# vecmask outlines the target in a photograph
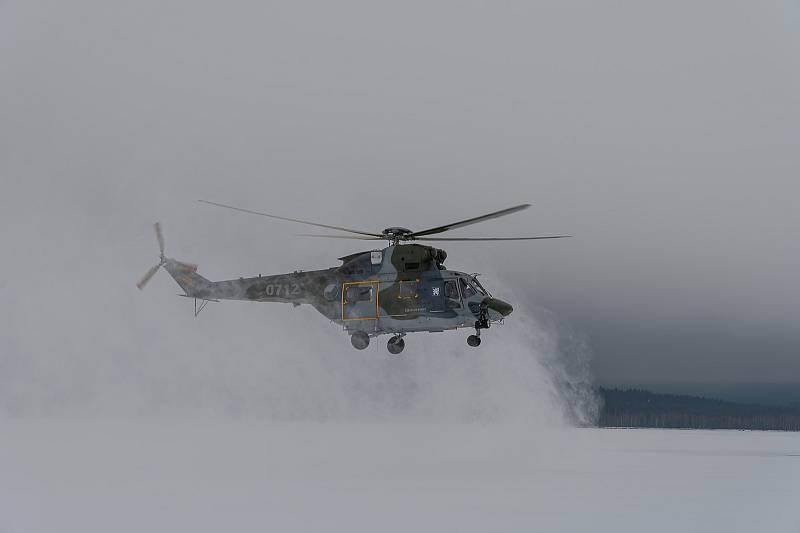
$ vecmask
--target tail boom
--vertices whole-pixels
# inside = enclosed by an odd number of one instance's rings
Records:
[[[211,281],[196,273],[197,266],[166,258],[164,267],[184,291],[186,296],[207,300],[235,300],[265,302],[278,302],[298,304],[315,303],[315,295],[320,294],[329,281],[323,272],[313,277],[310,272],[303,272],[220,281]]]

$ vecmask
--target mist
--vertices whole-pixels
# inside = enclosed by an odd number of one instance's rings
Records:
[[[352,350],[346,334],[311,308],[238,302],[212,303],[195,319],[192,301],[174,297],[179,288],[163,271],[142,294],[130,283],[147,263],[133,260],[122,268],[127,275],[108,275],[99,257],[87,264],[80,258],[67,283],[38,270],[43,282],[36,287],[6,287],[6,295],[17,296],[19,303],[6,318],[11,336],[6,336],[0,392],[0,402],[6,415],[173,417],[177,416],[256,417],[278,421],[375,420],[508,421],[534,425],[590,422],[594,409],[586,348],[558,329],[557,320],[545,311],[519,311],[514,320],[486,331],[485,349],[478,351],[468,348],[459,332],[415,335],[403,357],[388,357],[380,338],[363,352]],[[155,239],[149,234],[142,247],[155,249]],[[168,252],[173,238],[166,229]],[[54,305],[41,306],[44,298]]]

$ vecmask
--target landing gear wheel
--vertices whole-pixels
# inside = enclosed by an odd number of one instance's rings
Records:
[[[475,335],[469,335],[467,339],[467,344],[472,347],[476,347],[480,345],[481,343],[481,339],[479,336]]]
[[[389,339],[387,344],[387,348],[390,353],[394,355],[400,354],[403,350],[405,344],[403,338],[399,336],[394,336]]]
[[[370,342],[370,339],[367,333],[360,331],[352,334],[351,338],[351,342],[354,348],[361,350],[367,348]]]

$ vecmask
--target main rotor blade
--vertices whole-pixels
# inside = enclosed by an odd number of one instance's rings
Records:
[[[142,290],[159,269],[161,265],[161,262],[148,270],[143,277],[137,284],[137,287]]]
[[[199,202],[246,213],[258,215],[276,219],[294,222],[314,226],[341,231],[373,237],[383,237],[379,234],[373,233],[318,223],[297,219],[279,216],[247,209],[204,200],[198,200]]]
[[[415,238],[422,236],[436,234],[458,228],[511,214],[528,208],[531,204],[523,204],[484,215],[445,225],[425,230],[410,233],[410,237]]]
[[[159,246],[160,254],[163,259],[165,248],[164,239],[159,222],[154,223],[154,227]]]
[[[311,237],[326,238],[345,239],[368,240],[372,241],[379,240],[386,240],[386,237],[374,237],[350,235],[333,235],[311,234],[296,234],[296,236]]]
[[[570,235],[558,235],[556,236],[547,236],[521,237],[483,238],[456,238],[438,237],[427,238],[425,237],[417,238],[414,240],[427,241],[512,241],[531,240],[554,239],[573,237]]]

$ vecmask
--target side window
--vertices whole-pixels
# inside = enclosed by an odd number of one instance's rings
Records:
[[[352,303],[362,301],[372,301],[372,285],[348,285],[346,293],[346,303]]]
[[[418,298],[418,286],[417,281],[400,281],[399,283],[400,285],[398,299],[411,299]]]
[[[451,299],[458,299],[459,297],[458,292],[455,281],[451,280],[445,282],[444,288],[445,296]]]
[[[459,278],[461,286],[462,294],[465,299],[471,297],[477,293],[476,289],[472,287],[473,286],[464,279],[466,278]]]
[[[447,307],[452,308],[461,308],[460,301],[458,292],[457,283],[455,280],[447,280],[444,285],[444,293],[447,300]]]

